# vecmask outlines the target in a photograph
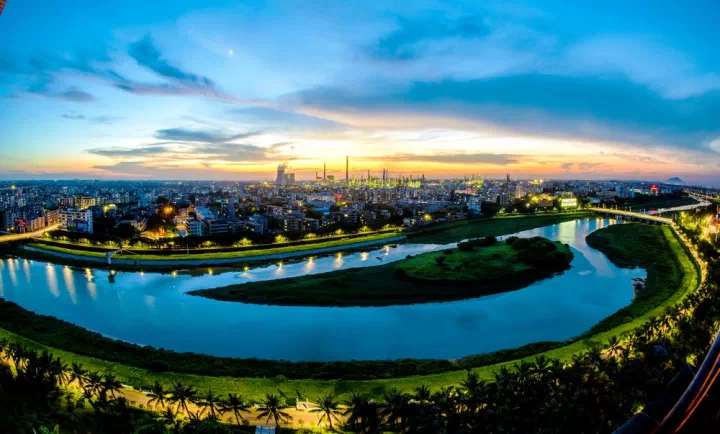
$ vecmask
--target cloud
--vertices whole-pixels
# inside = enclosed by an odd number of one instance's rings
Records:
[[[94,102],[97,99],[91,94],[75,87],[71,87],[63,91],[54,91],[43,88],[36,88],[29,91],[32,93],[52,98],[53,98],[82,103]]]
[[[144,37],[144,38],[130,45],[128,51],[129,55],[140,65],[145,67],[164,77],[175,80],[189,87],[214,88],[215,86],[214,82],[206,77],[190,73],[171,65],[164,59],[159,51],[155,46],[149,34]]]
[[[85,120],[86,118],[86,116],[81,114],[62,114],[61,117],[71,120]]]
[[[517,156],[504,154],[478,153],[443,153],[439,154],[401,154],[393,156],[383,157],[384,161],[404,162],[409,161],[438,163],[455,164],[480,164],[503,165],[513,164],[517,162]]]
[[[242,133],[230,134],[222,131],[196,130],[181,128],[172,128],[155,131],[155,137],[162,140],[185,142],[223,143],[259,135],[263,132],[260,131],[250,131]]]
[[[115,158],[126,157],[142,157],[163,154],[167,152],[168,150],[167,146],[163,145],[146,145],[148,146],[133,147],[118,147],[96,148],[88,149],[87,152],[91,153],[91,154]]]
[[[359,115],[379,119],[405,118],[410,115],[423,116],[421,128],[446,127],[448,119],[486,126],[495,126],[521,134],[629,143],[652,148],[666,146],[706,150],[710,140],[720,136],[720,127],[715,114],[720,112],[720,92],[712,92],[679,100],[666,99],[643,86],[623,79],[609,79],[601,80],[585,77],[572,77],[535,74],[527,74],[465,81],[447,80],[433,82],[397,83],[393,86],[382,86],[382,92],[372,85],[350,89],[335,87],[318,87],[287,96],[302,110],[328,117],[340,117],[351,123],[354,117]]]
[[[85,120],[92,124],[110,124],[120,119],[120,117],[106,116],[97,116],[88,118],[87,116],[83,114],[66,113],[61,115],[62,118],[70,120]]]
[[[231,144],[226,143],[222,144],[210,144],[199,146],[196,150],[205,154],[210,154],[209,158],[219,159],[223,161],[232,162],[241,162],[248,161],[255,162],[268,160],[268,149],[263,147],[247,144]]]
[[[248,108],[238,108],[229,110],[230,115],[234,118],[250,123],[267,127],[284,130],[309,130],[340,131],[348,126],[340,122],[296,112],[288,111],[266,107],[250,107]]]
[[[384,60],[410,60],[422,55],[423,49],[428,49],[428,42],[452,39],[459,39],[478,38],[486,36],[491,32],[481,17],[473,16],[467,16],[453,20],[443,16],[439,11],[435,11],[426,19],[409,19],[402,17],[397,18],[398,28],[383,36],[371,47],[370,52],[374,57]]]

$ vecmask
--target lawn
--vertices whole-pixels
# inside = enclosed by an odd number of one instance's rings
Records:
[[[180,260],[229,259],[240,259],[261,256],[300,252],[366,242],[376,241],[396,237],[401,233],[388,232],[390,233],[375,234],[362,237],[341,239],[301,245],[230,252],[217,252],[192,254],[156,255],[135,254],[117,255],[113,259],[121,259],[143,261],[166,261],[170,262]],[[102,258],[106,257],[106,252],[94,252],[37,243],[29,243],[28,246],[49,251],[80,256]]]

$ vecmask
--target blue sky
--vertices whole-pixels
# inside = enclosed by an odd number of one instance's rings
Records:
[[[720,185],[720,58],[717,54],[719,5],[710,1],[683,2],[559,2],[447,2],[215,1],[99,2],[82,0],[71,2],[10,0],[0,22],[0,54],[0,176],[7,179],[50,178],[272,179],[275,165],[287,161],[300,179],[309,179],[326,164],[341,173],[348,154],[355,174],[388,169],[394,173],[421,173],[444,177],[474,174],[496,177],[508,172],[519,177],[662,179],[677,175],[692,182]]]

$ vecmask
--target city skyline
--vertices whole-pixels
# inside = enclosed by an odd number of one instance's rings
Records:
[[[713,54],[717,36],[710,2],[696,1],[693,7],[680,7],[669,2],[607,3],[601,10],[563,2],[486,3],[427,2],[390,6],[378,1],[358,5],[328,2],[235,2],[215,0],[200,8],[188,1],[99,5],[88,1],[60,5],[47,1],[32,4],[9,1],[0,19],[0,38],[15,42],[0,49],[0,180],[48,179],[273,180],[278,165],[286,162],[299,181],[310,180],[327,165],[328,173],[344,180],[348,155],[350,176],[371,173],[422,174],[436,179],[467,176],[570,179],[638,179],[661,181],[676,176],[692,184],[719,186],[720,140],[720,60]]]

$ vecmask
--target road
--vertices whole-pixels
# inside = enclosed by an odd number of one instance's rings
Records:
[[[0,235],[0,244],[10,242],[23,240],[30,239],[40,236],[44,233],[48,231],[56,230],[59,226],[59,224],[57,225],[50,226],[38,231],[19,234],[12,234]]]

